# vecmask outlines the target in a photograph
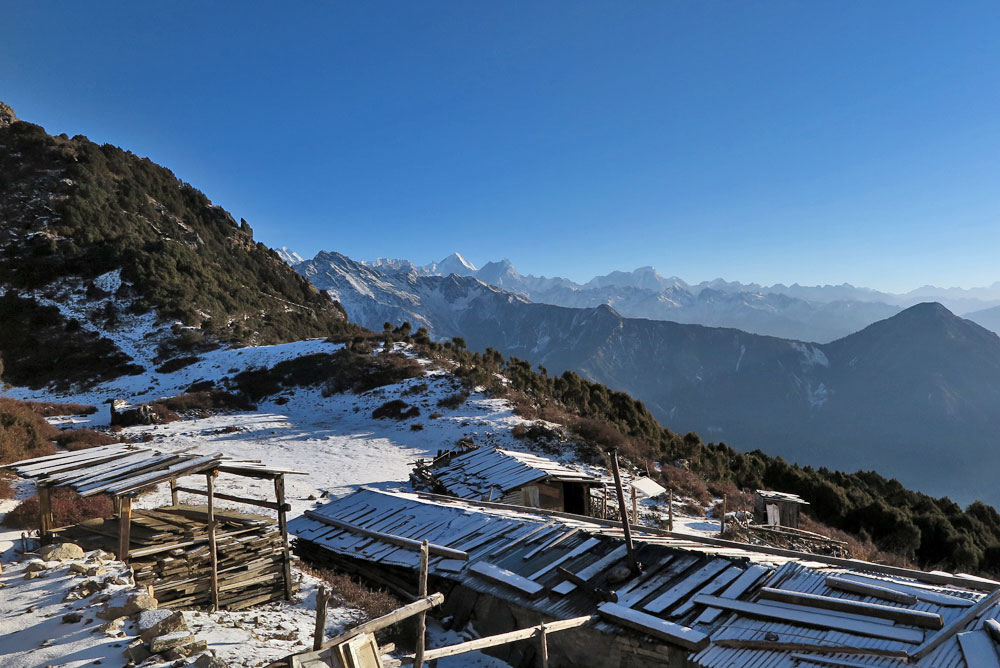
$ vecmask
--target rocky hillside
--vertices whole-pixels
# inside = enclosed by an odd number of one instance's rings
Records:
[[[80,381],[89,375],[109,377],[135,371],[135,356],[117,345],[116,329],[142,316],[162,361],[185,349],[218,342],[267,343],[342,333],[351,329],[342,311],[262,244],[255,242],[249,224],[236,220],[193,187],[177,179],[169,170],[117,147],[95,144],[83,136],[51,136],[41,127],[17,119],[11,108],[0,106],[0,290],[5,327],[0,328],[0,348],[7,382],[39,385],[56,377],[53,369],[67,359]]]

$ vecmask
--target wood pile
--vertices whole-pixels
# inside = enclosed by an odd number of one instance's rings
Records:
[[[209,546],[206,507],[179,505],[150,510],[135,510],[130,535],[130,560],[136,585],[152,586],[160,607],[177,608],[211,605],[211,555]],[[218,560],[219,608],[237,610],[261,603],[284,598],[283,561],[283,543],[281,533],[273,519],[255,515],[215,510]],[[91,520],[66,530],[64,534],[92,534],[90,542],[117,538],[117,521]]]

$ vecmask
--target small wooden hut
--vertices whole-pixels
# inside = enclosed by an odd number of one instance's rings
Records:
[[[257,462],[231,461],[219,453],[204,455],[187,452],[163,452],[127,444],[118,444],[30,459],[8,466],[19,475],[35,480],[39,501],[39,531],[43,543],[58,537],[114,552],[121,561],[130,562],[137,584],[150,586],[162,607],[206,606],[236,610],[279,598],[290,599],[293,591],[286,522],[289,506],[285,501],[285,475],[300,472],[266,467]],[[113,499],[114,518],[87,521],[67,527],[54,527],[52,507],[53,490],[69,488],[83,498],[104,493]],[[215,479],[221,474],[273,480],[274,501],[240,497],[215,491]],[[135,509],[132,503],[139,493],[163,483],[170,483],[171,505],[154,509]],[[215,504],[217,498],[276,511],[277,523],[270,517],[217,510]],[[179,492],[207,496],[206,506],[182,505],[177,501]],[[204,477],[205,489],[177,485],[180,477]]]
[[[769,490],[756,490],[754,497],[754,519],[756,524],[765,524],[771,526],[778,526],[798,529],[800,507],[810,504],[797,495]]]

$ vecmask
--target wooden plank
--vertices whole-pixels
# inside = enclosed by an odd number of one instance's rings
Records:
[[[940,614],[925,611],[913,610],[884,605],[798,592],[782,589],[763,587],[758,594],[761,599],[780,601],[797,605],[812,607],[886,619],[903,624],[936,630],[943,628],[943,620]]]
[[[967,624],[988,610],[1000,600],[1000,589],[987,596],[973,607],[968,609],[963,615],[953,621],[943,629],[925,641],[911,656],[916,659],[922,659],[948,639],[964,629]]]
[[[488,556],[494,558],[506,551],[510,550],[524,542],[529,542],[535,535],[552,527],[555,523],[551,522],[547,522],[536,527],[513,539],[509,542],[493,550]]]
[[[1000,658],[997,654],[996,648],[986,631],[975,631],[956,634],[961,651],[967,665],[972,668],[1000,668]]]
[[[532,558],[538,554],[554,547],[560,543],[568,539],[580,531],[580,528],[573,528],[558,535],[546,542],[530,551],[522,556],[522,559],[527,560]]]
[[[714,594],[730,584],[740,576],[744,571],[738,566],[731,565],[706,584],[699,589],[699,593]],[[674,618],[684,616],[696,606],[690,599],[671,611],[668,617]]]
[[[874,583],[878,586],[883,586],[911,594],[919,600],[949,607],[971,607],[976,604],[974,600],[959,597],[921,586],[915,583],[909,584],[894,582],[887,582],[864,574],[854,573],[845,573],[838,577],[846,580],[864,583]]]
[[[274,486],[278,511],[278,522],[282,543],[282,566],[284,582],[285,600],[292,601],[292,596],[291,556],[289,549],[286,512],[289,508],[285,499],[285,491],[284,478],[283,474],[274,479]]]
[[[246,497],[242,497],[223,493],[215,492],[214,494],[215,498],[254,506],[267,508],[271,510],[284,512],[291,509],[287,504],[282,504]],[[172,488],[172,492],[175,491],[204,496],[208,496],[207,490],[192,488],[181,486],[176,486]],[[276,483],[279,478],[275,478]]]
[[[798,663],[806,663],[814,665],[831,667],[836,668],[871,668],[871,662],[860,662],[843,659],[805,654],[797,653],[789,656]]]
[[[828,576],[825,581],[828,588],[864,596],[872,597],[908,605],[915,605],[918,599],[915,595],[894,589],[888,586],[864,583],[837,576]]]
[[[419,550],[421,543],[416,540],[370,530],[359,526],[321,515],[313,511],[306,510],[304,515],[310,519],[358,534],[411,549]],[[454,559],[468,560],[468,553],[435,544],[430,544],[430,550],[432,554]]]
[[[712,578],[727,568],[730,562],[726,560],[713,558],[695,572],[685,577],[644,606],[643,609],[651,613],[660,613],[672,606],[694,590],[699,588]]]
[[[214,471],[210,471],[206,476],[208,493],[208,535],[211,560],[210,585],[211,589],[212,612],[219,609],[218,564],[218,555],[216,535],[216,525],[214,511]]]
[[[223,456],[221,452],[194,458],[174,464],[165,469],[126,479],[110,485],[91,490],[86,494],[92,494],[101,491],[106,491],[113,494],[119,494],[144,488],[167,480],[172,477],[178,477],[198,473],[216,464]]]
[[[1000,623],[995,619],[989,619],[984,622],[984,628],[996,643],[1000,644]]]
[[[414,662],[415,668],[422,668],[424,659],[426,636],[426,612],[420,612],[417,616],[417,629],[416,648]],[[429,544],[427,540],[423,540],[421,549],[418,588],[418,595],[422,598],[427,597],[428,579]]]
[[[730,585],[719,595],[724,598],[737,599],[741,596],[765,575],[771,572],[771,569],[756,564],[752,564]],[[720,608],[707,607],[694,622],[695,626],[700,623],[712,623],[722,611]]]
[[[538,637],[543,625],[546,633],[553,633],[583,626],[596,620],[598,616],[585,616],[549,622],[539,625],[492,636],[477,639],[445,647],[427,650],[424,656],[425,660],[432,661],[456,655]],[[408,665],[409,661],[404,661],[404,665]]]
[[[576,573],[576,576],[586,581],[602,572],[618,561],[627,556],[627,546],[621,545],[583,569]],[[576,589],[577,585],[567,580],[552,589],[553,592],[560,594],[567,594]]]
[[[625,626],[692,651],[699,651],[708,645],[709,639],[706,634],[615,603],[607,602],[598,605],[600,615],[620,625]]]
[[[827,654],[861,655],[901,659],[908,659],[909,653],[904,650],[894,650],[878,648],[864,648],[851,646],[794,642],[787,642],[738,638],[726,638],[712,640],[713,647],[753,650],[772,652],[803,652]]]
[[[132,508],[132,496],[125,496],[121,498],[121,507],[119,519],[119,542],[118,557],[120,561],[125,562],[129,559],[130,547],[130,539]]]
[[[536,580],[546,574],[553,570],[560,565],[582,554],[598,545],[601,541],[596,538],[589,538],[582,543],[554,561],[538,570],[528,577],[529,580]]]
[[[490,563],[482,562],[475,562],[467,570],[487,580],[518,590],[530,598],[535,598],[545,591],[545,587],[529,579]]]
[[[322,649],[332,647],[363,633],[372,633],[402,621],[427,610],[444,602],[444,594],[436,593],[423,598],[419,599],[388,614],[367,622],[347,631],[336,637],[323,643]]]
[[[695,597],[695,603],[737,612],[749,616],[840,631],[916,644],[923,642],[924,635],[921,631],[879,623],[866,622],[830,614],[818,613],[806,609],[796,610],[786,606],[771,606],[759,603],[752,603],[715,596],[699,595]]]

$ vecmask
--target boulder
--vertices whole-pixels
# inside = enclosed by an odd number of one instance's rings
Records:
[[[139,637],[143,640],[149,642],[155,637],[188,630],[183,615],[180,611],[148,611],[141,614],[139,620]],[[149,619],[148,615],[160,612],[167,612],[167,616],[161,616],[159,620],[148,626]],[[147,625],[143,628],[145,620]]]
[[[80,562],[72,562],[69,566],[69,570],[74,573],[81,574],[86,574],[89,569],[88,565],[84,563]]]
[[[124,629],[123,631],[124,624],[127,619],[126,617],[119,617],[102,625],[95,630],[95,632],[101,632],[113,637],[120,637],[124,635]]]
[[[150,651],[155,654],[160,653],[172,648],[189,644],[194,642],[194,636],[188,631],[179,631],[152,638],[149,642]]]
[[[115,596],[108,600],[97,614],[102,619],[111,620],[121,616],[130,617],[146,610],[151,610],[157,608],[157,600],[146,593],[133,593]]]
[[[60,561],[83,560],[85,557],[85,552],[79,545],[72,543],[58,543],[43,547],[39,552],[41,558],[47,561]]]
[[[189,657],[207,650],[207,640],[199,640],[183,645],[174,647],[167,650],[162,655],[169,660],[176,660]]]
[[[61,620],[63,624],[77,623],[83,620],[83,615],[77,612],[73,612],[64,615]]]

